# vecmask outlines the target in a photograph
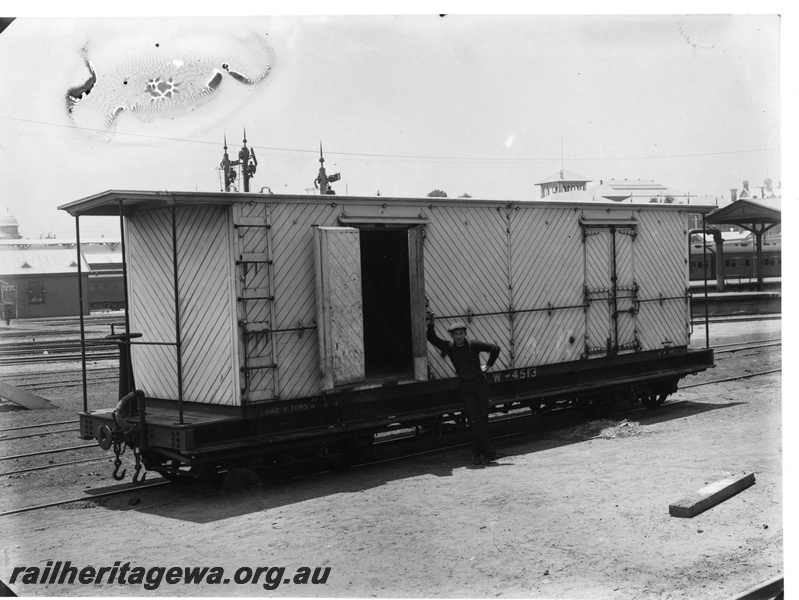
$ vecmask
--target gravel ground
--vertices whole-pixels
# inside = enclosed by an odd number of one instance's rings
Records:
[[[240,493],[205,496],[196,486],[158,488],[115,500],[86,502],[0,518],[3,554],[0,578],[8,584],[15,566],[46,567],[47,561],[69,561],[76,566],[113,566],[116,561],[142,567],[222,567],[230,583],[162,584],[152,591],[139,584],[11,584],[16,594],[43,596],[253,596],[266,594],[289,597],[461,597],[726,599],[783,572],[781,372],[744,380],[681,390],[673,397],[689,401],[676,407],[630,413],[497,443],[508,456],[492,467],[472,467],[468,450],[456,450],[294,480]],[[26,475],[0,477],[1,511],[113,486],[108,457],[96,462]],[[710,483],[743,472],[754,472],[757,484],[692,519],[669,517],[668,505]],[[716,369],[683,380],[684,385],[780,367],[780,347],[719,355]],[[60,407],[55,410],[0,413],[0,429],[73,418],[83,402],[80,388],[56,388],[43,395]],[[330,569],[325,584],[280,583],[275,590],[265,590],[263,582],[280,571],[265,571],[258,584],[235,584],[234,573],[241,567],[286,567],[281,579],[292,577],[300,567]],[[778,338],[780,321],[715,325],[711,331],[714,345],[746,339]],[[75,433],[0,443],[5,456],[78,441]],[[117,385],[107,381],[90,389],[90,407],[108,406]],[[25,465],[15,460],[0,463],[2,472]],[[80,459],[106,456],[92,450],[78,452]],[[693,332],[698,345],[704,345],[704,330]]]

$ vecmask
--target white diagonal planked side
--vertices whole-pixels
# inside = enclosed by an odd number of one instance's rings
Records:
[[[508,222],[504,210],[484,207],[436,206],[430,213],[431,223],[427,225],[424,253],[425,287],[431,310],[438,315],[462,318],[468,313],[507,313],[510,307],[508,272]],[[510,353],[510,322],[507,314],[475,316],[470,325],[470,337],[479,337],[497,344],[502,348],[501,364],[506,366]],[[432,345],[428,345],[428,356],[434,377],[450,377],[451,370]],[[439,326],[445,336],[449,321],[441,319]]]
[[[129,284],[129,304],[131,331],[143,334],[132,349],[132,363],[137,386],[150,397],[171,399],[178,398],[176,350],[175,346],[145,345],[149,343],[175,343],[175,324],[171,221],[170,210],[153,210],[136,212],[126,218],[126,243]]]
[[[263,254],[268,256],[267,238],[266,229],[262,227],[240,227],[234,230],[238,248],[236,259],[242,254]],[[269,265],[255,263],[247,266],[239,265],[239,290],[263,290],[264,295],[269,295]],[[266,206],[261,203],[252,204],[240,203],[233,208],[240,212],[241,221],[266,224]],[[262,323],[269,320],[269,308],[268,301],[262,300],[244,302],[246,309],[245,317],[248,322]]]
[[[336,217],[340,210],[334,210],[331,205],[277,203],[270,206],[272,224],[273,262],[275,329],[311,328],[303,331],[290,331],[274,333],[277,337],[277,353],[275,360],[278,366],[282,399],[300,398],[318,393],[322,390],[317,336],[315,319],[317,315],[315,291],[313,238],[312,225],[331,226],[336,225]]]
[[[239,366],[234,363],[234,345],[236,341],[235,315],[231,300],[231,284],[234,279],[230,254],[230,238],[231,226],[228,207],[215,206],[197,206],[178,208],[178,262],[183,374],[183,392],[185,401],[213,404],[231,405],[240,403],[235,384],[234,370]]]
[[[454,206],[450,207],[436,207],[432,214],[425,242],[425,283],[432,310],[438,314],[466,314],[468,308],[474,313],[484,313],[508,310],[507,220],[503,212],[492,209]]]
[[[591,231],[585,237],[584,259],[585,263],[585,279],[589,302],[585,312],[585,343],[589,352],[589,358],[607,355],[608,338],[612,340],[610,294],[608,290],[610,286],[610,263],[611,251],[609,230],[601,229],[596,229]]]
[[[579,215],[572,210],[560,208],[543,208],[523,206],[511,213],[511,230],[514,309],[519,310],[543,308],[550,304],[554,306],[574,306],[583,304],[583,262],[582,229],[579,224]]]
[[[578,213],[562,208],[523,206],[511,213],[511,228],[513,292],[514,309],[518,311],[514,320],[514,338],[515,366],[519,367],[578,359],[583,350],[585,334],[585,319],[582,306],[583,300],[584,266],[582,235]],[[550,313],[548,307],[556,309]]]
[[[628,230],[617,230],[615,234],[615,257],[617,284],[617,297],[616,302],[618,335],[616,341],[620,354],[637,351],[634,346],[636,339],[636,320],[634,312],[635,308],[635,292],[631,289],[635,283],[635,260],[636,238],[628,234]]]
[[[248,370],[249,376],[242,376],[242,387],[246,379],[246,385],[245,402],[257,398],[261,399],[274,397],[273,381],[273,368],[266,367],[253,370]],[[247,366],[258,365],[262,366],[275,364],[272,357],[272,346],[269,334],[264,333],[244,336],[247,343]],[[241,361],[240,366],[244,367],[244,361]]]
[[[536,312],[517,315],[516,322],[517,340],[516,347],[516,367],[533,366],[579,360],[584,350],[585,328],[585,319],[582,307],[551,312]]]
[[[641,223],[639,234],[638,261],[641,266],[636,276],[643,298],[657,298],[661,293],[665,296],[683,295],[687,284],[687,215],[675,212],[665,212],[654,211],[642,213],[639,218]]]
[[[665,347],[684,346],[688,343],[686,332],[685,317],[685,299],[663,301],[662,307],[659,301],[641,303],[637,317],[638,336],[644,350],[657,350]]]
[[[296,332],[277,334],[278,345],[277,357],[281,380],[281,399],[300,398],[316,394],[321,391],[321,375],[319,365],[318,338],[315,330],[307,331],[301,336]]]
[[[257,365],[274,365],[271,339],[268,334],[247,334],[240,327],[239,338],[240,365],[243,369],[241,381],[245,389],[243,397],[245,402],[275,397],[275,388],[274,369],[270,367],[256,369],[248,368]],[[260,263],[240,263],[237,267],[236,285],[238,298],[248,298],[238,300],[238,318],[248,323],[263,324],[268,328],[272,327],[270,315],[270,301],[264,298],[271,295],[269,271],[271,266]],[[267,220],[267,206],[262,203],[239,203],[233,206],[234,223],[241,225],[234,229],[236,251],[235,259],[244,260],[251,256],[271,258],[268,241]]]
[[[609,229],[590,229],[585,238],[585,248],[584,252],[585,262],[585,285],[588,289],[589,294],[607,297],[609,293],[611,274],[611,238]]]
[[[644,211],[639,217],[641,225],[636,243],[636,280],[640,288],[639,297],[642,301],[638,316],[639,339],[645,350],[660,349],[668,340],[671,345],[688,346],[690,333],[690,321],[687,303],[684,299],[688,280],[686,259],[687,255],[687,215],[674,211]],[[665,300],[661,303],[660,298],[678,298],[675,300]]]

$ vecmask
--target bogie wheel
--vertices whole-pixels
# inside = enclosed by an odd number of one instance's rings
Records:
[[[252,488],[256,488],[262,485],[261,477],[254,471],[244,467],[235,467],[229,471],[222,480],[221,486],[223,491],[228,492],[237,492]]]
[[[578,405],[587,413],[590,418],[596,419],[608,414],[613,403],[606,398],[601,396],[592,396],[594,397],[580,398]]]
[[[324,462],[329,469],[334,470],[346,469],[358,463],[361,453],[356,441],[351,440],[345,441],[335,442],[328,445],[324,448]]]
[[[664,403],[668,395],[666,394],[654,394],[652,395],[643,397],[642,400],[643,404],[648,408],[656,408]]]

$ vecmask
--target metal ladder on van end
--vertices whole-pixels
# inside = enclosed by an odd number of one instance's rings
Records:
[[[268,205],[257,203],[235,203],[233,207],[233,224],[235,236],[235,249],[237,318],[241,334],[239,346],[242,359],[240,368],[242,400],[248,402],[279,398],[278,371],[276,361],[276,341],[272,331],[274,320],[274,288],[272,262],[272,236],[269,209]]]

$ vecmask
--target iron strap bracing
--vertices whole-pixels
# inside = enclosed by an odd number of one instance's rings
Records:
[[[661,302],[669,300],[685,300],[690,297],[686,295],[681,296],[675,296],[667,297],[663,296],[656,298],[644,299],[640,299],[636,301],[640,303],[651,302]]]
[[[467,312],[466,314],[460,314],[436,316],[436,319],[465,319],[470,320],[475,317],[497,316],[506,315],[514,315],[526,313],[541,312],[551,312],[557,310],[584,309],[586,304],[577,304],[579,305],[557,306],[550,305],[546,307],[526,309],[511,309],[502,311],[478,313]]]
[[[630,286],[619,286],[615,288],[595,288],[593,289],[585,288],[585,292],[589,294],[610,293],[614,291],[630,291],[634,292],[634,296],[638,292],[640,288],[637,284]]]
[[[180,282],[178,267],[178,248],[177,217],[176,204],[172,204],[171,209],[172,256],[173,284],[173,294],[175,318],[175,343],[178,395],[178,421],[181,426],[184,422],[183,402],[184,398],[183,365],[182,337],[181,330],[180,291],[179,280]],[[126,333],[129,339],[129,329],[126,322]],[[128,305],[126,295],[126,307]]]
[[[237,296],[237,301],[245,301],[264,300],[273,301],[275,296],[253,296],[247,295],[249,296]]]
[[[287,328],[276,329],[262,328],[255,333],[262,333],[271,334],[280,333],[299,332],[310,331],[318,329],[318,327],[314,325],[315,326],[310,326]],[[245,327],[246,323],[243,322],[239,324]]]
[[[317,326],[306,326],[302,327],[286,328],[279,329],[269,330],[270,333],[277,333],[298,332],[309,331],[317,329]]]

